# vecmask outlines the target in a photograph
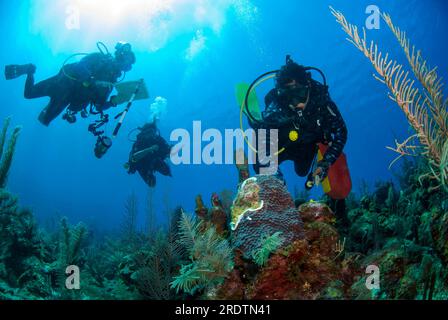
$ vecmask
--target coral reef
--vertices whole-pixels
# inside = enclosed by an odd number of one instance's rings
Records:
[[[223,299],[429,299],[446,299],[448,294],[447,259],[448,248],[447,225],[448,210],[443,191],[431,189],[431,185],[427,183],[422,186],[419,180],[422,170],[419,162],[403,167],[403,172],[397,177],[403,187],[399,193],[392,182],[378,182],[372,192],[364,191],[360,199],[352,196],[347,207],[349,227],[346,236],[341,236],[339,219],[325,203],[313,201],[306,202],[299,205],[297,213],[303,221],[303,238],[278,246],[279,233],[273,235],[273,240],[266,236],[257,243],[265,244],[274,240],[275,245],[269,245],[258,265],[243,255],[235,250],[235,268],[218,291],[218,298]],[[369,274],[366,269],[371,266],[377,266],[381,274],[381,285],[379,289],[368,289],[366,284]],[[262,255],[263,247],[254,253],[256,258]],[[246,220],[242,221],[232,236],[233,237]],[[259,200],[263,199],[262,194],[260,187]]]
[[[157,231],[145,235],[141,234],[135,234],[131,243],[124,238],[120,241],[112,242],[108,250],[103,250],[103,256],[109,257],[109,267],[105,266],[105,270],[116,269],[115,274],[110,275],[108,279],[112,280],[118,278],[130,289],[127,294],[139,299],[165,300],[176,299],[176,294],[170,284],[173,278],[179,272],[179,265],[189,258],[184,251],[180,249],[177,243],[178,238],[180,222],[182,218],[182,208],[177,208],[171,212],[166,230],[160,227]]]
[[[338,228],[338,218],[324,201],[308,201],[297,207],[281,181],[274,177],[264,176],[251,180],[258,185],[258,201],[263,201],[263,207],[245,217],[233,232],[218,233],[213,223],[186,214],[179,208],[172,212],[168,225],[150,234],[141,234],[134,227],[131,236],[128,228],[123,228],[119,238],[93,240],[85,226],[81,224],[72,227],[63,217],[57,233],[39,232],[30,211],[18,208],[17,199],[3,188],[0,197],[0,299],[294,299],[408,299],[443,300],[448,298],[447,245],[447,208],[441,192],[423,190],[418,180],[420,172],[413,169],[411,173],[405,172],[407,187],[397,192],[392,182],[378,183],[373,191],[363,193],[361,198],[353,197],[347,210],[350,224],[346,237],[342,236]],[[77,264],[83,273],[81,290],[68,290],[63,285],[66,276],[63,269],[69,264]],[[381,273],[381,287],[370,291],[365,285],[368,278],[367,266],[378,266]],[[280,228],[272,219],[283,220],[285,212],[289,219],[295,219],[296,235],[287,234],[291,229]],[[241,245],[242,231],[252,233],[247,245]],[[123,226],[129,219],[129,202],[127,202]],[[234,204],[242,204],[239,193],[235,198]],[[247,190],[241,184],[239,192]],[[133,220],[138,212],[131,212]],[[214,204],[221,210],[218,200]]]
[[[190,216],[180,208],[170,211],[166,225],[156,226],[151,198],[148,203],[145,232],[138,231],[138,210],[137,197],[133,194],[126,200],[121,233],[107,237],[94,237],[95,232],[82,223],[71,225],[66,218],[60,219],[59,227],[48,230],[39,229],[30,210],[20,208],[18,199],[2,186],[0,190],[0,299],[202,299],[397,299],[448,300],[448,200],[442,188],[435,188],[432,180],[420,179],[427,169],[427,160],[421,158],[420,162],[407,162],[396,176],[399,186],[391,181],[379,181],[371,190],[365,185],[359,197],[354,194],[341,204],[335,204],[325,198],[318,201],[308,200],[308,195],[297,190],[295,200],[288,192],[283,181],[273,176],[256,176],[240,182],[237,193],[231,202],[232,192],[212,194],[210,209],[205,206],[200,195],[196,199],[196,216]],[[66,269],[71,264],[80,268],[82,282],[80,290],[70,290],[65,287]],[[11,139],[1,162],[2,182],[6,182],[17,138],[18,130]],[[377,288],[368,289],[369,274],[367,270],[373,266],[379,269],[381,282]],[[0,137],[1,146],[6,143],[6,129]]]
[[[201,195],[197,195],[195,200],[196,204],[195,211],[196,216],[200,219],[204,221],[207,221],[208,219],[208,209],[206,208]]]
[[[21,294],[26,295],[31,294],[41,297],[46,295],[45,288],[42,284],[47,281],[41,273],[40,270],[43,265],[41,262],[45,255],[44,249],[31,211],[22,209],[18,207],[18,200],[7,191],[0,188],[0,280],[1,278],[4,286],[0,286],[0,299],[4,293],[4,288],[21,288]]]
[[[355,280],[350,298],[355,299],[446,299],[448,286],[446,274],[446,251],[448,240],[446,230],[446,210],[443,206],[444,191],[434,192],[427,184],[425,189],[421,187],[419,180],[420,172],[406,166],[403,174],[406,178],[407,187],[395,194],[393,185],[377,184],[377,191],[370,195],[366,195],[359,201],[359,205],[349,211],[350,225],[351,225],[347,249],[360,254],[359,267],[364,270],[369,265],[377,265],[381,271],[381,289],[374,292],[367,290],[365,283],[365,275]],[[396,201],[389,201],[393,197]]]
[[[211,199],[211,208],[209,209],[206,207],[203,201],[202,196],[198,195],[195,200],[196,204],[195,213],[199,220],[202,221],[201,228],[205,229],[211,226],[213,226],[215,230],[219,235],[223,237],[227,237],[228,231],[228,213],[229,209],[226,210],[218,194],[213,193]],[[226,207],[230,207],[227,204]]]
[[[225,234],[227,231],[227,215],[219,197],[216,193],[213,193],[211,201],[212,207],[209,214],[210,216],[210,220],[211,224],[215,227],[216,232],[221,236],[225,236]]]
[[[256,211],[262,209],[264,204],[259,195],[260,189],[255,176],[244,181],[243,181],[240,187],[237,197],[234,202],[231,209],[231,229],[235,230],[240,222],[245,216],[247,213]]]
[[[281,232],[277,232],[270,236],[264,236],[261,240],[261,246],[258,251],[255,252],[253,256],[253,260],[254,260],[256,264],[263,267],[266,263],[268,260],[269,256],[273,253],[280,247],[283,242],[283,240],[281,237]]]
[[[213,226],[209,226],[205,230],[201,230],[202,221],[198,221],[194,218],[182,212],[182,217],[179,223],[180,237],[177,243],[180,247],[188,252],[190,263],[182,265],[179,275],[175,277],[171,284],[172,288],[176,289],[178,293],[181,290],[191,294],[195,294],[200,290],[206,291],[212,289],[221,283],[227,275],[233,268],[232,251],[230,245],[226,239],[220,237]]]
[[[127,254],[117,261],[118,269],[118,275],[125,284],[137,292],[139,297],[143,299],[164,300],[175,299],[175,292],[169,287],[173,277],[176,273],[178,264],[181,257],[175,249],[174,240],[167,234],[160,231],[149,239],[141,239],[139,248],[128,250]]]
[[[334,283],[342,278],[340,266],[336,259],[339,253],[335,252],[336,244],[339,239],[338,232],[332,225],[327,222],[316,219],[304,221],[305,239],[297,241],[291,245],[284,251],[272,257],[267,268],[263,269],[257,278],[253,288],[249,296],[253,299],[313,299],[324,298],[329,285],[334,286]],[[325,211],[329,212],[329,208],[324,205],[315,203],[311,206],[303,205],[298,210],[305,215],[319,217],[314,212],[321,212]],[[343,298],[343,296],[335,296],[331,298]]]
[[[434,244],[434,246],[445,265],[448,265],[448,212],[442,213],[440,210],[435,212],[429,213],[429,219],[431,219],[430,223],[431,234]]]
[[[335,220],[334,215],[325,204],[314,202],[304,204],[296,211],[296,215],[305,217],[303,229],[304,238],[295,240],[287,245],[280,247],[279,234],[264,240],[263,245],[268,247],[268,260],[261,264],[255,275],[243,277],[245,273],[251,272],[248,264],[229,276],[219,292],[221,299],[232,299],[236,296],[241,296],[250,299],[313,299],[321,298],[336,299],[343,299],[350,282],[344,283],[347,277],[343,273],[341,249],[338,245],[339,235],[333,224]],[[244,265],[240,261],[239,266]]]
[[[246,258],[251,258],[262,246],[262,241],[263,237],[269,237],[280,231],[284,246],[304,237],[303,228],[301,219],[292,199],[283,182],[274,176],[265,176],[261,175],[250,178],[241,184],[239,190],[232,207],[232,242],[235,247],[239,248]]]
[[[352,285],[350,299],[437,299],[444,300],[447,296],[447,290],[446,277],[446,270],[437,257],[433,255],[430,248],[420,246],[410,241],[398,241],[392,238],[382,249],[363,259],[361,263],[361,268],[365,269],[367,266],[372,265],[378,266],[381,271],[381,289],[374,291],[368,290],[365,285],[366,281],[366,276],[361,277]]]

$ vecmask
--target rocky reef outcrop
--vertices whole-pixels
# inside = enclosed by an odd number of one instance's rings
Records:
[[[296,221],[300,221],[300,231],[293,238],[292,242],[286,242],[273,253],[265,265],[256,267],[242,257],[236,256],[236,269],[229,276],[219,291],[221,299],[284,299],[288,300],[295,299],[342,299],[346,296],[353,278],[352,263],[343,263],[345,255],[344,248],[344,240],[340,239],[334,224],[336,219],[332,211],[326,204],[318,202],[308,202],[294,210]],[[272,177],[263,181],[270,181],[271,186],[277,179]]]

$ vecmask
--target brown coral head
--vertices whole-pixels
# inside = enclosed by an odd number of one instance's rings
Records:
[[[325,204],[318,202],[311,201],[307,203],[303,204],[299,207],[299,212],[302,218],[305,223],[309,223],[317,221],[333,224],[335,223],[335,216],[331,209]]]

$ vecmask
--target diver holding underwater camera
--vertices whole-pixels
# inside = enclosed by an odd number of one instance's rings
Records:
[[[106,48],[100,41],[97,45],[100,52],[88,54],[74,54],[68,58],[57,75],[35,84],[34,75],[37,67],[33,64],[15,65],[9,65],[5,67],[5,79],[11,80],[27,74],[24,91],[24,97],[29,100],[46,96],[50,97],[50,102],[39,115],[39,121],[46,126],[67,108],[67,113],[63,118],[71,123],[76,121],[75,114],[79,111],[84,118],[87,114],[87,106],[91,106],[91,113],[98,113],[116,105],[114,101],[114,97],[108,98],[113,89],[113,86],[123,74],[131,70],[133,65],[136,61],[135,56],[129,43],[122,42],[116,43],[114,56],[107,51],[103,51],[101,45]],[[78,63],[65,64],[69,59],[78,55],[86,55]]]
[[[65,110],[62,119],[70,123],[76,122],[76,113],[80,113],[82,118],[86,118],[90,115],[99,115],[100,119],[91,124],[88,129],[97,139],[94,152],[97,158],[101,158],[112,145],[112,139],[104,135],[104,131],[98,130],[109,121],[109,115],[103,112],[112,107],[116,107],[120,102],[115,95],[109,98],[115,86],[124,79],[125,74],[131,70],[136,61],[135,55],[130,44],[125,42],[118,42],[115,47],[114,55],[110,54],[108,48],[101,42],[97,42],[99,52],[87,54],[77,53],[68,57],[57,75],[42,81],[36,84],[34,76],[37,67],[33,64],[15,65],[6,65],[5,70],[5,80],[11,80],[27,74],[24,91],[24,97],[29,100],[46,96],[50,97],[50,102],[39,115],[39,121],[46,126]],[[118,115],[126,114],[132,102],[140,88],[141,81],[137,85],[126,110]],[[78,56],[85,56],[78,62],[68,64],[69,59]],[[114,132],[115,137],[124,118],[123,116]]]

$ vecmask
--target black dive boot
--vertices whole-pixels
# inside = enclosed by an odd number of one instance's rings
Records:
[[[34,74],[36,70],[36,66],[32,64],[26,64],[22,65],[9,65],[5,66],[5,76],[6,80],[11,80],[23,75],[28,74]]]

